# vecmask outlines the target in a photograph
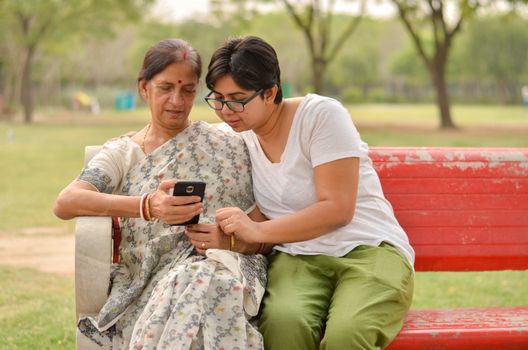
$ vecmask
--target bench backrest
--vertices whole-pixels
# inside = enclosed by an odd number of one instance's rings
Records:
[[[379,175],[385,195],[392,205],[398,220],[405,230],[416,253],[416,271],[478,271],[483,270],[528,269],[528,148],[429,148],[371,147],[369,155]]]

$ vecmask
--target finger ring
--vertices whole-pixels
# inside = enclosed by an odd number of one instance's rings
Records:
[[[202,241],[201,248],[204,249],[206,245],[204,241],[203,243]]]

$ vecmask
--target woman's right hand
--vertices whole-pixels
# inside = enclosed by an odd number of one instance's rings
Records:
[[[254,221],[238,207],[225,207],[217,210],[215,216],[216,221],[227,235],[235,235],[236,238],[248,243],[260,243],[264,241],[261,239],[262,233],[260,229],[259,223]]]
[[[197,215],[203,212],[203,205],[200,201],[200,196],[174,196],[169,192],[173,188],[177,181],[175,178],[171,180],[166,180],[161,182],[157,190],[150,195],[149,203],[150,205],[150,213],[152,217],[158,219],[167,224],[177,224],[185,222]]]

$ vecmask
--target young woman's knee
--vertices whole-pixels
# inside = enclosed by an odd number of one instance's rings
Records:
[[[321,345],[320,349],[328,350],[341,349],[368,350],[379,350],[387,346],[390,340],[378,328],[367,323],[358,321],[346,324],[334,325],[331,327],[326,329]]]
[[[276,324],[288,325],[288,328],[295,325],[297,327],[308,327],[309,323],[306,316],[307,316],[306,310],[300,305],[283,300],[276,300],[272,302],[268,301],[265,302],[262,317],[263,320],[268,319],[273,320],[273,323]]]
[[[265,348],[271,350],[291,350],[295,349],[310,350],[315,350],[319,349],[319,344],[321,337],[321,327],[313,327],[308,320],[298,314],[288,313],[287,310],[281,310],[278,314],[266,318],[264,314],[260,321],[259,329],[263,336]]]

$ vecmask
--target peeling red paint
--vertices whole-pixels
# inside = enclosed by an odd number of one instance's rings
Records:
[[[518,270],[528,270],[528,148],[420,148],[407,147],[399,148],[373,147],[368,154],[379,175],[384,192],[391,204],[398,220],[407,233],[416,254],[415,270],[420,271],[473,271],[513,269]],[[401,332],[388,349],[393,350],[528,350],[528,306],[521,307],[430,310],[411,310]]]
[[[415,268],[419,271],[437,271],[523,269],[528,269],[528,148],[408,148],[374,148],[368,153],[378,173],[385,195],[390,202],[399,221],[406,231],[417,254]]]
[[[490,350],[528,350],[528,306],[524,307],[476,308],[410,310],[403,328],[397,338],[387,349],[392,350],[416,350],[420,349],[435,350],[445,349]]]

